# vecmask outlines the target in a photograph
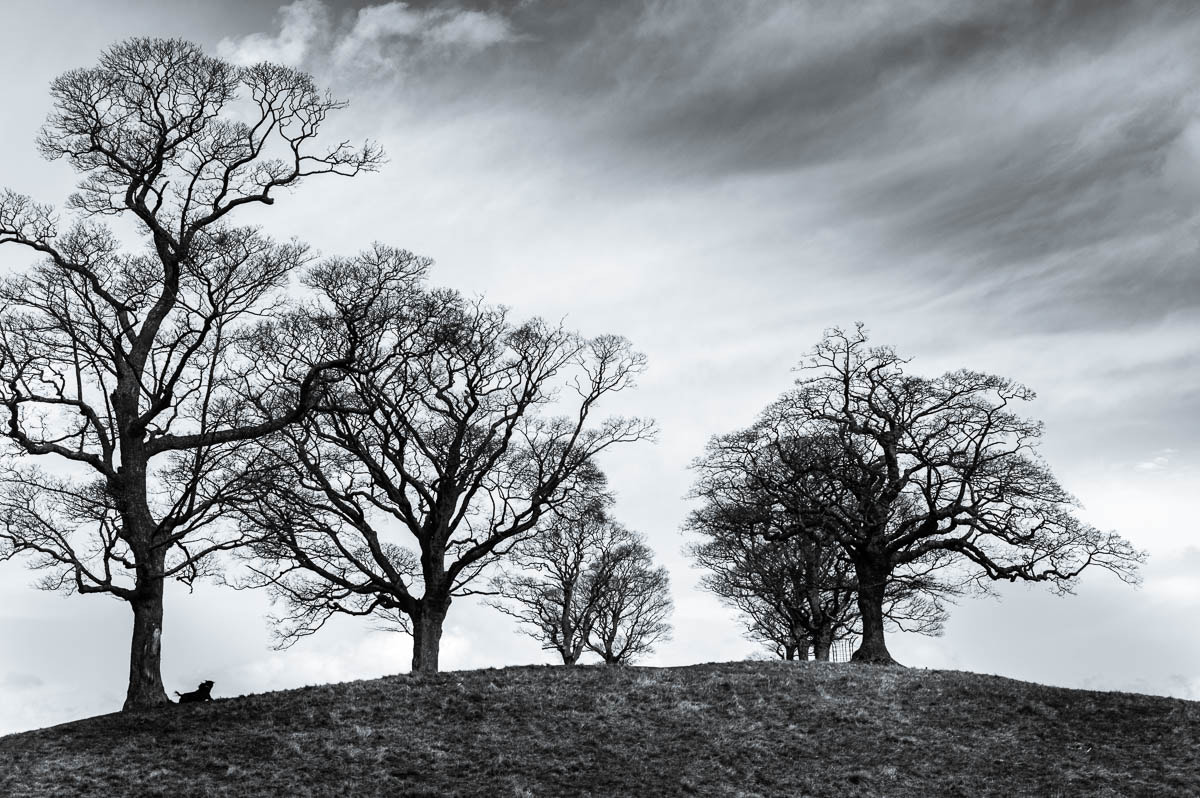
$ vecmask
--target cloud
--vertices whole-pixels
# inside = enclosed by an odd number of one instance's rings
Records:
[[[481,3],[474,5],[378,5],[328,21],[309,66],[350,101],[355,130],[380,137],[392,160],[377,192],[330,184],[302,228],[328,251],[385,235],[439,259],[435,278],[515,306],[521,313],[570,314],[573,325],[625,332],[652,358],[637,412],[672,418],[663,438],[664,464],[686,463],[712,431],[743,422],[789,381],[786,371],[827,325],[865,320],[880,342],[895,344],[928,372],[970,366],[1022,379],[1043,395],[1033,413],[1046,420],[1058,461],[1102,459],[1126,471],[1157,448],[1200,441],[1200,394],[1194,339],[1200,334],[1200,203],[1200,124],[1197,120],[1200,19],[1186,3],[925,0],[907,5],[750,2]],[[483,47],[443,47],[428,32],[472,13],[484,14],[505,37]],[[352,210],[329,234],[325,202]],[[674,398],[681,390],[699,398],[688,413],[678,413]],[[347,52],[340,63],[319,54]]]
[[[250,65],[265,61],[275,62],[290,66],[300,66],[308,64],[318,53],[317,45],[330,34],[331,16],[329,10],[321,0],[296,0],[290,4],[282,6],[277,13],[279,30],[277,34],[255,33],[239,37],[224,39],[217,44],[218,56],[241,65]]]
[[[44,682],[41,678],[33,674],[20,672],[8,672],[0,682],[0,688],[7,690],[26,690],[43,686]]]
[[[390,127],[447,141],[473,169],[547,170],[611,202],[677,188],[694,192],[734,180],[759,180],[778,189],[749,197],[740,223],[774,216],[799,250],[808,231],[821,230],[827,240],[852,242],[854,253],[839,268],[904,284],[912,304],[964,315],[994,331],[1018,325],[1048,333],[1145,325],[1200,306],[1200,205],[1200,101],[1193,77],[1200,63],[1193,45],[1200,19],[1181,3],[924,1],[898,9],[879,0],[851,5],[754,1],[740,5],[678,1],[559,5],[536,1],[471,7],[385,3],[336,17],[317,0],[301,0],[281,10],[279,33],[224,40],[220,50],[230,57],[278,51],[286,61],[301,53],[325,80],[391,118]]]
[[[296,0],[278,11],[279,30],[275,35],[259,33],[224,39],[217,45],[218,55],[236,63],[245,64],[266,60],[313,69],[341,71],[345,80],[379,75],[381,71],[399,79],[410,64],[423,60],[443,60],[478,51],[513,39],[514,35],[506,18],[495,13],[463,8],[439,8],[417,9],[404,2],[392,2],[368,6],[337,18],[322,0]]]
[[[352,24],[333,50],[332,59],[336,67],[358,74],[370,69],[375,75],[379,69],[397,71],[392,77],[401,77],[403,70],[419,59],[445,60],[476,52],[513,39],[514,35],[506,19],[499,15],[481,11],[457,8],[414,9],[400,1],[360,9]]]

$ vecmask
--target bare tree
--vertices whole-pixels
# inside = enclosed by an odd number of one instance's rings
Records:
[[[780,541],[768,540],[757,534],[739,529],[710,529],[707,540],[688,547],[688,553],[696,564],[708,571],[701,579],[701,586],[741,613],[746,622],[748,636],[767,644],[785,659],[807,659],[810,646],[814,660],[827,661],[833,641],[849,636],[857,618],[853,570],[843,558],[837,556],[839,549],[799,535]],[[701,531],[693,515],[691,531]]]
[[[369,144],[357,150],[345,143],[314,151],[314,139],[327,114],[342,105],[317,91],[308,75],[266,63],[242,69],[204,55],[197,46],[178,40],[132,39],[104,51],[97,67],[66,72],[51,84],[54,108],[38,140],[46,158],[65,158],[84,177],[67,203],[79,219],[64,230],[52,208],[7,191],[0,195],[0,244],[18,244],[44,258],[30,273],[0,285],[0,402],[7,413],[3,432],[21,454],[51,461],[50,471],[16,460],[6,466],[0,504],[0,558],[28,552],[33,566],[48,571],[42,586],[111,595],[130,604],[134,617],[126,710],[168,702],[159,673],[164,578],[195,578],[208,554],[237,544],[216,523],[241,482],[219,468],[238,444],[289,425],[312,402],[329,370],[349,362],[344,351],[290,363],[271,380],[260,380],[252,354],[275,338],[277,351],[286,348],[286,325],[248,332],[254,320],[279,305],[278,291],[307,256],[302,244],[277,244],[253,228],[230,226],[231,214],[242,207],[273,205],[275,192],[318,174],[354,175],[377,167],[381,152]],[[144,251],[128,253],[100,219],[111,216],[128,218],[149,243]]]
[[[663,567],[655,567],[651,552],[639,535],[630,532],[631,542],[613,548],[593,564],[589,578],[603,586],[598,591],[596,616],[586,645],[609,665],[626,664],[643,655],[650,653],[658,642],[669,639],[672,630],[668,620],[673,608],[667,570]]]
[[[501,598],[488,603],[518,620],[527,634],[541,641],[544,649],[557,651],[564,665],[575,665],[585,649],[615,561],[612,555],[618,548],[633,543],[633,535],[607,515],[604,502],[595,501],[580,509],[561,510],[548,517],[535,533],[514,548],[509,558],[512,568],[493,581],[493,590]]]
[[[838,543],[818,527],[795,527],[794,516],[781,502],[778,489],[787,476],[772,447],[760,448],[760,438],[753,429],[715,437],[709,443],[705,455],[692,465],[699,474],[691,495],[703,502],[689,517],[684,528],[706,538],[687,549],[696,564],[708,571],[701,584],[743,615],[750,638],[762,641],[784,659],[805,658],[810,645],[814,659],[827,662],[833,642],[860,633],[861,626],[857,603],[857,582],[854,566]],[[920,563],[900,569],[890,582],[884,612],[890,626],[926,634],[940,634],[945,619],[944,601],[958,594],[960,586],[939,578],[947,558],[928,557]]]
[[[836,541],[855,565],[863,637],[855,661],[893,664],[884,639],[887,587],[900,570],[935,557],[951,557],[981,584],[991,580],[1047,582],[1060,592],[1069,591],[1082,570],[1096,566],[1134,583],[1143,555],[1115,533],[1103,533],[1075,517],[1076,502],[1035,453],[1042,425],[1014,413],[1011,405],[1034,398],[1030,389],[1001,377],[962,369],[929,379],[905,373],[906,362],[888,347],[869,347],[861,325],[855,331],[830,330],[801,367],[796,386],[766,410],[755,430],[761,444],[785,469],[776,493],[797,529],[819,529]]]
[[[333,613],[385,616],[413,633],[413,671],[436,672],[443,624],[453,597],[485,592],[472,586],[479,574],[535,530],[546,515],[594,494],[603,477],[594,462],[598,454],[616,444],[641,440],[653,433],[651,421],[615,418],[592,422],[598,402],[629,387],[645,362],[621,337],[586,338],[536,319],[514,325],[506,310],[447,291],[416,288],[407,277],[411,254],[377,251],[313,274],[311,281],[343,314],[346,334],[356,339],[357,361],[346,380],[327,392],[336,409],[317,408],[302,424],[284,431],[263,451],[275,475],[241,511],[251,528],[269,531],[269,541],[256,548],[250,584],[269,586],[287,607],[280,630],[282,645],[318,630]],[[378,312],[362,313],[357,297],[375,292]]]

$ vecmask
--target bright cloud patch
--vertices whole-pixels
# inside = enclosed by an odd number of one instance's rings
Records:
[[[455,8],[414,9],[404,2],[391,2],[365,8],[336,19],[330,7],[320,0],[296,0],[279,11],[280,29],[275,35],[259,33],[222,40],[217,47],[221,56],[237,63],[247,64],[267,60],[295,66],[323,62],[327,57],[334,67],[351,71],[399,67],[405,60],[479,50],[516,38],[505,17],[483,11]]]

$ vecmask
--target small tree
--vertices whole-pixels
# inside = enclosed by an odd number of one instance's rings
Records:
[[[344,350],[282,365],[281,380],[261,381],[245,346],[253,336],[262,345],[272,330],[249,331],[254,321],[278,305],[278,291],[307,256],[301,244],[276,244],[253,228],[229,226],[238,209],[274,204],[275,193],[321,173],[351,176],[377,167],[381,153],[370,144],[358,150],[344,143],[316,150],[313,142],[328,113],[341,107],[300,72],[266,63],[242,69],[205,55],[194,45],[178,40],[132,39],[104,51],[97,67],[66,72],[50,86],[54,107],[38,141],[46,158],[65,158],[84,177],[67,204],[80,218],[64,231],[53,209],[7,191],[0,195],[0,244],[17,244],[45,258],[29,274],[0,284],[0,402],[6,414],[4,433],[21,454],[53,463],[47,471],[20,460],[6,466],[0,501],[0,557],[30,553],[32,566],[48,571],[43,587],[111,595],[128,603],[134,615],[126,709],[168,702],[160,674],[164,578],[195,578],[209,553],[240,544],[216,523],[243,480],[221,467],[239,444],[289,425],[310,405],[329,371],[350,362]],[[99,218],[124,216],[144,236],[145,250],[129,254]]]
[[[615,562],[613,555],[616,550],[633,542],[633,535],[606,515],[604,503],[594,502],[581,509],[555,512],[533,535],[514,547],[509,560],[514,569],[493,580],[493,591],[502,599],[490,602],[494,607],[518,620],[527,634],[541,641],[543,649],[557,651],[564,665],[575,665],[586,647]]]
[[[603,585],[598,595],[596,617],[586,645],[609,665],[625,664],[652,651],[656,643],[670,638],[671,628],[668,619],[673,609],[667,570],[663,567],[654,567],[651,552],[638,535],[633,535],[632,541],[613,549],[592,566],[589,578]]]
[[[514,325],[506,310],[447,291],[418,288],[410,278],[413,255],[379,248],[355,260],[335,263],[313,274],[309,281],[336,309],[359,358],[345,381],[327,390],[326,403],[297,426],[285,430],[259,454],[273,475],[240,510],[249,527],[267,531],[267,540],[255,548],[251,584],[269,586],[288,608],[279,631],[283,645],[319,629],[332,614],[386,615],[413,633],[413,671],[436,672],[444,620],[453,598],[477,593],[475,579],[556,510],[594,495],[603,479],[594,458],[612,445],[646,439],[654,428],[648,420],[614,418],[592,423],[598,402],[629,387],[645,362],[621,337],[605,336],[589,339],[537,319]],[[361,297],[372,296],[372,310],[364,310]]]
[[[894,663],[884,640],[886,595],[897,573],[935,557],[949,557],[981,583],[992,580],[1048,582],[1058,591],[1069,591],[1082,570],[1098,566],[1131,583],[1144,556],[1116,534],[1098,531],[1073,515],[1078,503],[1063,489],[1035,452],[1042,425],[1013,413],[1011,406],[1034,397],[1030,389],[1000,377],[960,369],[931,379],[907,374],[904,361],[889,347],[869,347],[861,324],[854,332],[832,329],[801,366],[796,386],[768,408],[755,428],[758,450],[767,451],[783,468],[774,490],[797,530],[819,530],[838,543],[855,566],[863,637],[854,661]]]
[[[784,541],[769,541],[757,535],[718,534],[706,541],[689,547],[688,552],[697,565],[709,571],[701,578],[701,586],[741,613],[746,623],[748,636],[767,644],[785,659],[806,659],[811,645],[813,659],[827,662],[833,641],[850,635],[856,619],[853,569],[830,548],[821,550],[806,538],[797,536]]]

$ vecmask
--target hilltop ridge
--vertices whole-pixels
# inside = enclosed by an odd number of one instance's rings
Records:
[[[1200,703],[1176,699],[1064,689],[969,673],[814,663],[746,662],[669,668],[532,666],[392,677],[217,700],[211,703],[103,716],[0,738],[0,794],[19,798],[38,796],[563,796],[567,795],[908,796],[1200,796]]]

